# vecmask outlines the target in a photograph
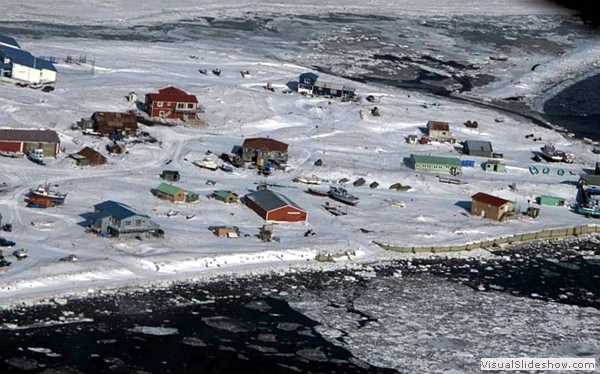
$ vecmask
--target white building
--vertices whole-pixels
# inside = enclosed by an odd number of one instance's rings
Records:
[[[52,83],[56,81],[56,69],[52,63],[46,60],[35,57],[30,53],[22,49],[15,39],[0,34],[0,77],[3,77],[32,84],[39,84]]]

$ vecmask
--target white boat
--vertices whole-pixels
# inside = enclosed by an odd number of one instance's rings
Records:
[[[547,161],[552,162],[559,162],[572,163],[576,160],[574,154],[565,152],[563,151],[557,150],[553,144],[546,144],[541,150],[542,155]]]
[[[201,168],[210,169],[208,170],[216,171],[219,167],[218,163],[212,160],[208,159],[203,159],[205,160],[198,161],[194,161],[193,164]]]
[[[307,184],[312,185],[319,185],[323,182],[321,180],[318,176],[314,175],[309,177],[300,176],[296,177],[293,181],[299,183]]]
[[[48,184],[44,185],[40,185],[36,188],[30,190],[29,195],[30,199],[40,198],[52,201],[55,205],[62,205],[68,194],[55,191],[52,190]]]
[[[12,158],[22,158],[26,155],[24,153],[20,152],[1,152],[0,150],[0,156]]]

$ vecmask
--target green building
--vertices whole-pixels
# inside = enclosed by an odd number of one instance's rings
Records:
[[[237,194],[230,191],[222,190],[218,190],[213,192],[213,197],[217,200],[222,201],[226,203],[235,203],[239,202],[239,198]]]
[[[413,168],[416,171],[437,173],[441,174],[460,175],[462,170],[460,159],[455,157],[448,157],[424,155],[419,155],[411,154],[409,161],[409,166]]]
[[[483,167],[486,172],[497,173],[505,173],[507,172],[505,164],[498,160],[487,160],[483,165]]]
[[[551,206],[564,206],[565,204],[565,199],[558,197],[546,195],[542,195],[537,198],[537,200],[538,204],[542,205]]]

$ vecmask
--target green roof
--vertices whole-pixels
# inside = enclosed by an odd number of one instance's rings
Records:
[[[158,191],[168,195],[173,196],[177,194],[178,192],[183,191],[181,188],[171,185],[167,183],[161,183],[157,189]]]
[[[461,162],[459,158],[453,157],[432,156],[428,155],[419,155],[411,154],[411,158],[414,163],[433,164],[437,164],[457,167],[461,167]]]
[[[213,195],[216,197],[220,198],[225,199],[231,195],[235,195],[232,191],[224,190],[216,190],[218,191],[214,191]]]
[[[548,195],[542,195],[541,194],[540,199],[559,200],[565,200],[564,198]]]

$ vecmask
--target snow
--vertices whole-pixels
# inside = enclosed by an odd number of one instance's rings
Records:
[[[66,152],[43,168],[26,160],[2,159],[0,179],[9,185],[0,195],[0,210],[6,222],[13,222],[14,232],[4,235],[29,252],[29,259],[18,261],[7,255],[14,264],[0,273],[0,304],[67,293],[209,275],[322,265],[313,263],[317,253],[356,252],[340,262],[370,261],[393,256],[373,244],[372,240],[403,245],[459,244],[500,235],[590,223],[587,219],[562,208],[543,207],[540,220],[522,218],[502,224],[470,217],[464,205],[475,192],[483,191],[524,202],[548,191],[572,201],[576,195],[574,185],[583,168],[592,168],[596,158],[590,147],[510,115],[501,125],[493,120],[504,114],[463,103],[377,85],[361,84],[322,74],[323,79],[356,86],[360,95],[375,94],[382,117],[370,117],[371,102],[350,103],[283,93],[281,88],[308,68],[242,47],[243,42],[227,43],[203,39],[176,43],[53,37],[45,39],[20,39],[21,44],[37,54],[62,57],[85,54],[97,60],[93,75],[91,66],[58,64],[59,80],[56,90],[50,93],[0,84],[0,126],[52,128],[58,131]],[[89,145],[103,152],[108,140],[85,136],[70,128],[72,123],[97,111],[124,111],[132,108],[123,97],[133,90],[140,96],[171,84],[197,95],[206,112],[209,127],[205,129],[152,127],[144,129],[160,140],[157,144],[131,144],[127,155],[109,156],[107,165],[85,169],[76,168],[66,156]],[[308,224],[277,225],[274,232],[281,242],[261,243],[255,236],[264,222],[255,213],[241,205],[228,205],[206,198],[214,189],[228,189],[243,195],[263,180],[252,170],[238,170],[230,174],[202,169],[192,165],[209,150],[216,154],[229,151],[246,137],[269,136],[290,144],[290,171],[275,173],[268,181],[283,187],[274,187],[309,212]],[[464,180],[470,183],[458,186],[439,183],[435,175],[414,173],[402,161],[412,153],[458,155],[453,146],[445,144],[406,145],[405,136],[418,135],[428,120],[448,120],[457,139],[492,139],[496,151],[505,154],[509,173],[502,175],[485,174],[479,167],[465,170]],[[248,4],[233,1],[196,3],[188,0],[155,8],[156,1],[134,3],[114,0],[95,4],[94,12],[81,11],[80,2],[64,1],[51,8],[52,22],[70,24],[145,24],[232,12],[246,13]],[[255,11],[288,12],[370,11],[379,7],[388,14],[499,14],[559,14],[560,10],[540,6],[538,1],[493,0],[481,5],[481,1],[413,2],[354,1],[317,7],[312,0],[303,0],[293,5],[263,1],[256,5]],[[100,238],[84,232],[82,214],[91,212],[95,203],[110,199],[126,203],[151,216],[167,232],[164,240],[126,241]],[[333,217],[320,207],[326,200],[303,193],[304,187],[291,181],[299,175],[313,175],[330,180],[363,178],[381,183],[378,189],[347,187],[362,200],[343,217]],[[528,174],[531,152],[544,145],[524,138],[529,132],[578,155],[578,164],[564,166],[565,176]],[[161,182],[158,176],[163,169],[178,169],[183,177],[177,185],[201,194],[198,204],[172,204],[156,199],[149,191]],[[24,194],[31,188],[48,181],[69,194],[64,207],[38,210],[25,207]],[[12,9],[5,20],[48,20],[38,7],[10,0],[2,2]],[[216,225],[237,225],[243,234],[239,239],[217,239],[207,228]],[[198,68],[223,68],[221,77],[198,74]],[[387,186],[400,182],[413,188],[406,192],[389,191]],[[73,253],[81,260],[76,263],[61,263],[58,259]],[[479,121],[480,129],[467,129],[461,124],[467,119]],[[308,228],[318,233],[315,237],[303,237]],[[392,202],[403,201],[407,207],[398,210]],[[276,93],[261,88],[270,81]],[[239,70],[250,70],[251,75],[242,79]],[[317,159],[324,159],[324,167],[312,166]],[[216,186],[207,186],[206,180],[216,180]],[[516,193],[507,185],[517,183]],[[486,159],[474,158],[478,164]]]

